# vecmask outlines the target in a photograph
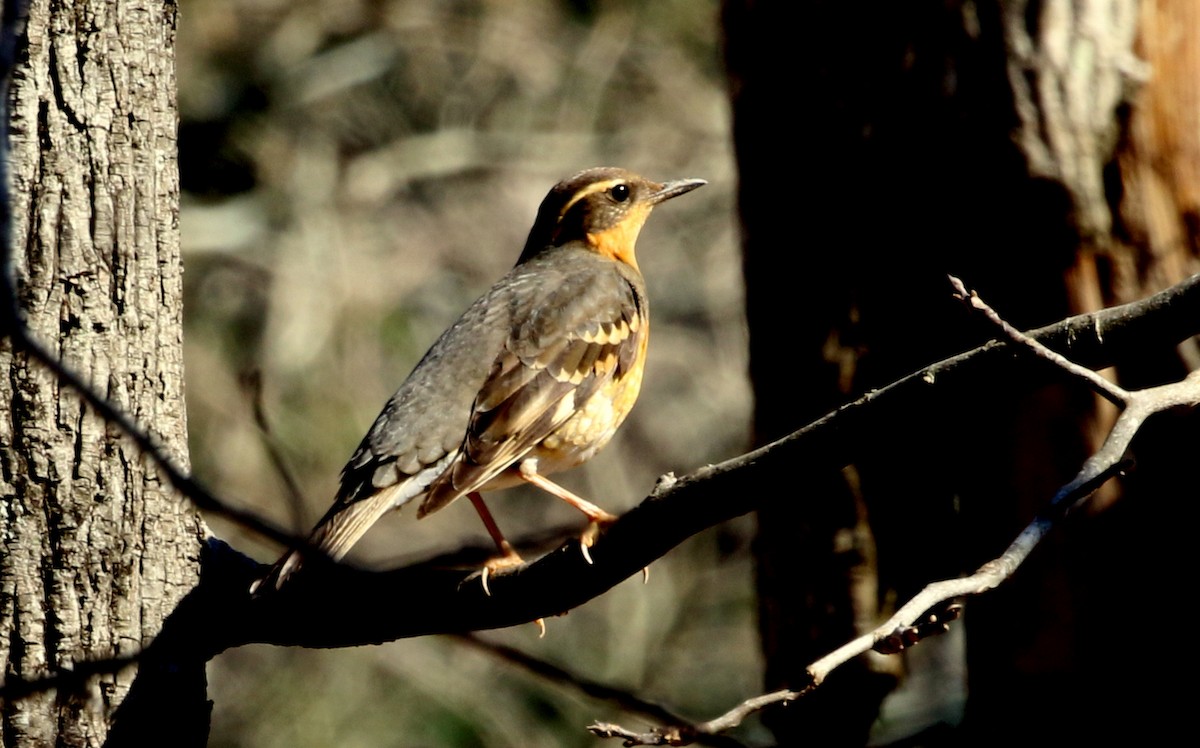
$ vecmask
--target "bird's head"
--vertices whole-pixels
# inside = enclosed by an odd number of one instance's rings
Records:
[[[686,179],[657,183],[623,169],[611,167],[601,167],[582,171],[555,185],[543,201],[519,262],[523,262],[548,249],[572,243],[579,243],[609,258],[637,267],[634,249],[638,234],[654,205],[707,184],[703,179]]]

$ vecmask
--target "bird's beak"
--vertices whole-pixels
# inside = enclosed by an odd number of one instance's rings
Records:
[[[649,196],[648,201],[651,205],[654,205],[686,193],[707,184],[706,180],[700,179],[684,179],[663,183],[660,188]]]

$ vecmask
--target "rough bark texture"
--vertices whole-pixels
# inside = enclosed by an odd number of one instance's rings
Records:
[[[12,84],[11,175],[18,299],[32,333],[111,400],[155,434],[176,461],[187,464],[183,385],[174,55],[175,5],[150,1],[98,0],[58,3],[39,0],[30,6],[27,33]],[[137,652],[157,634],[166,616],[198,579],[201,526],[196,513],[161,482],[140,454],[43,368],[4,342],[0,348],[0,501],[0,655],[8,676],[31,677],[81,661]],[[96,680],[86,693],[46,693],[2,705],[2,745],[94,746],[103,743],[112,715],[135,675],[129,670]]]
[[[1093,244],[1109,244],[1112,220],[1103,172],[1113,156],[1121,127],[1117,114],[1148,74],[1144,64],[1133,55],[1138,8],[1137,0],[1070,2],[1066,0],[1018,0],[1001,3],[1007,69],[1018,123],[1013,134],[1032,178],[1051,180],[1065,189],[1070,199],[1069,215],[1086,250]]]
[[[1200,265],[1200,85],[1200,41],[1195,30],[1200,29],[1200,4],[1149,0],[1141,3],[1135,51],[1143,63],[1149,81],[1137,93],[1129,113],[1127,139],[1118,155],[1120,183],[1117,227],[1109,292],[1113,302],[1121,303],[1174,284],[1194,273]],[[1192,368],[1200,367],[1200,353],[1195,341],[1184,351]]]

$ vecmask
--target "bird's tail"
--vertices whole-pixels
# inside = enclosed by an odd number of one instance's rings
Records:
[[[403,487],[401,483],[349,504],[336,504],[317,525],[309,537],[309,545],[322,552],[333,561],[340,560],[373,524],[391,509],[398,507],[394,500]],[[290,576],[301,568],[306,551],[292,550],[282,556],[265,576],[251,585],[250,592],[255,596],[279,590]]]

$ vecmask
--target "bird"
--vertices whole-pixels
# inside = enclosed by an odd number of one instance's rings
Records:
[[[339,561],[382,515],[419,500],[418,517],[423,517],[466,495],[500,552],[482,568],[484,591],[489,574],[524,562],[504,537],[480,493],[529,483],[577,508],[590,521],[579,542],[589,563],[588,548],[616,517],[549,479],[550,475],[581,465],[606,446],[633,407],[642,383],[649,331],[647,289],[634,252],[639,233],[654,206],[707,184],[702,178],[655,182],[622,168],[602,167],[583,170],[557,183],[544,197],[517,263],[443,332],[388,401],[344,467],[335,501],[310,534],[305,548],[290,549],[250,590],[254,594],[280,589],[314,550]]]

